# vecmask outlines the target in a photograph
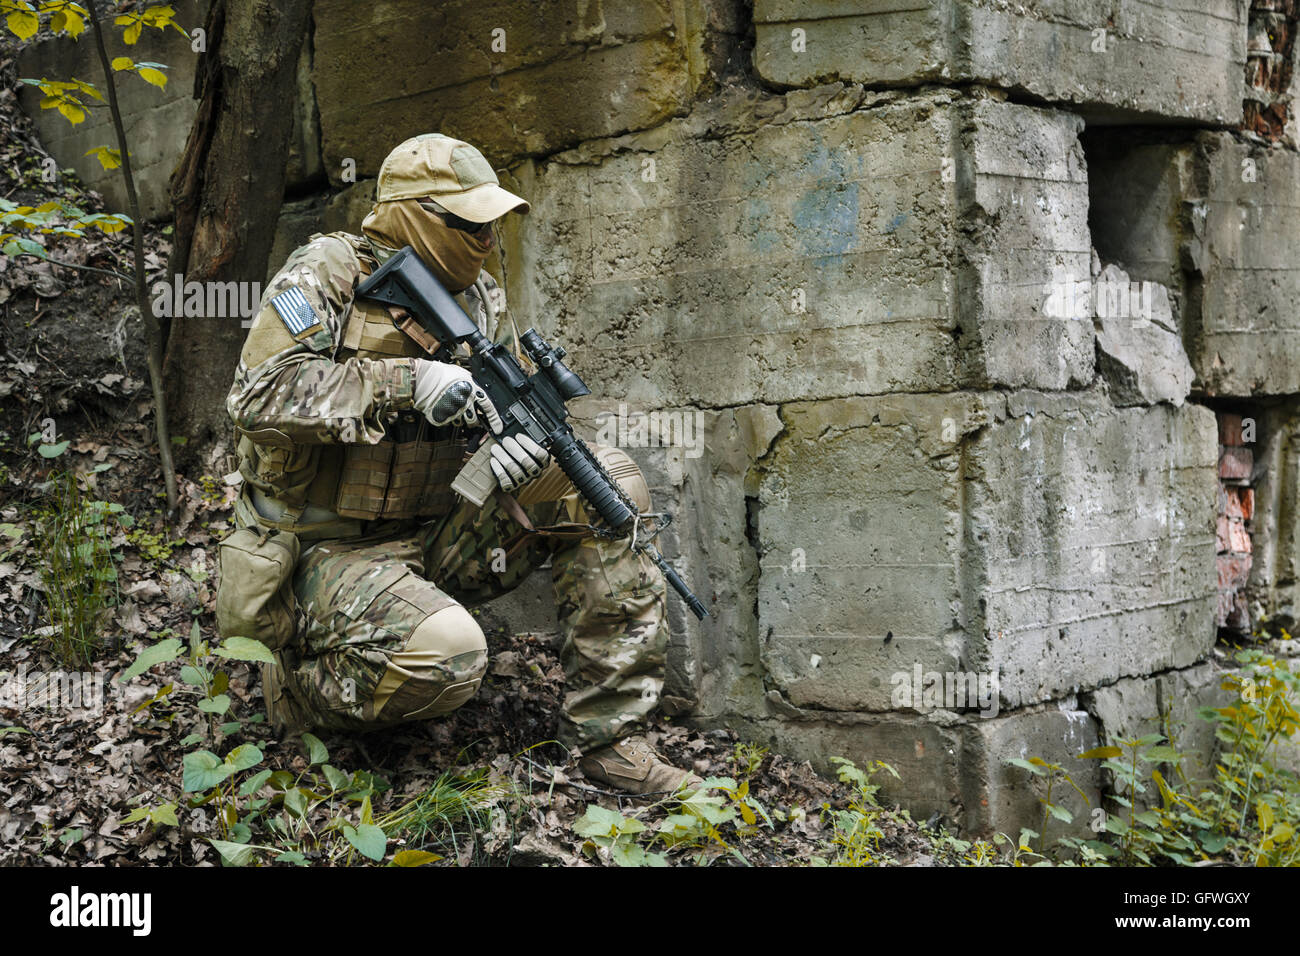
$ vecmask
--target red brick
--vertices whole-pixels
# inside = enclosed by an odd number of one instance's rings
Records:
[[[1253,453],[1249,448],[1229,447],[1224,447],[1221,453],[1219,464],[1219,477],[1223,479],[1249,479],[1253,470]]]
[[[1218,421],[1219,443],[1225,446],[1242,446],[1242,417],[1234,414],[1220,412],[1217,416]]]
[[[1218,519],[1216,529],[1217,549],[1219,553],[1227,552],[1247,554],[1252,552],[1251,540],[1249,535],[1240,519],[1230,518],[1226,515],[1221,515]]]
[[[1239,518],[1244,520],[1249,518],[1249,511],[1255,510],[1255,489],[1249,488],[1222,488],[1223,495],[1227,500],[1227,505],[1222,512],[1231,518]]]
[[[1237,590],[1245,586],[1248,580],[1252,562],[1251,554],[1228,555],[1222,554],[1216,558],[1216,565],[1218,577],[1218,587],[1223,590]]]
[[[1230,525],[1228,543],[1230,552],[1241,554],[1250,554],[1252,550],[1252,541],[1242,522],[1233,520]]]

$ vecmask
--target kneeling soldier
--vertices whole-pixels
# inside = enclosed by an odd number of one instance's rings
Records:
[[[586,754],[580,765],[588,777],[634,793],[670,790],[699,779],[663,761],[637,733],[658,703],[665,668],[665,585],[657,569],[627,542],[594,537],[579,494],[540,446],[509,441],[495,447],[493,471],[523,511],[499,494],[478,508],[450,491],[475,430],[496,416],[486,396],[459,364],[437,362],[377,304],[353,299],[356,286],[401,247],[410,245],[450,292],[463,295],[470,314],[485,317],[495,282],[481,268],[493,246],[492,222],[509,212],[527,213],[528,203],[502,188],[488,162],[470,145],[435,133],[408,139],[380,167],[374,206],[357,234],[318,235],[293,253],[268,286],[244,347],[227,408],[237,428],[243,492],[235,510],[239,529],[222,547],[217,617],[223,635],[257,636],[271,647],[278,663],[262,668],[269,718],[279,730],[368,730],[446,714],[472,698],[489,664],[484,634],[467,609],[504,594],[550,559],[564,641],[561,655],[566,681],[559,738]],[[648,487],[637,466],[619,448],[596,448],[597,456],[642,511],[650,509]]]

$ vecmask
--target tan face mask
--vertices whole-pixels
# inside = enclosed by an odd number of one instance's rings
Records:
[[[478,237],[449,227],[437,216],[423,209],[416,198],[378,203],[362,224],[363,232],[378,242],[397,250],[408,244],[451,292],[459,293],[473,284],[491,250],[487,232]]]

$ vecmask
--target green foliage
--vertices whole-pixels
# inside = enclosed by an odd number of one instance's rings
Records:
[[[893,862],[892,858],[880,854],[880,841],[884,834],[877,823],[889,813],[879,805],[877,794],[881,785],[873,782],[873,776],[883,770],[898,779],[900,775],[889,765],[879,760],[868,763],[865,769],[857,767],[853,761],[834,756],[838,778],[852,789],[848,807],[838,810],[826,809],[824,813],[834,825],[829,843],[835,848],[833,857],[823,861],[829,865],[855,867],[880,865]]]
[[[18,205],[8,200],[0,200],[0,252],[6,255],[26,254],[46,258],[46,247],[35,236],[53,235],[81,238],[91,226],[107,233],[118,232],[133,224],[131,218],[120,214],[89,214],[73,205],[56,199],[35,207]],[[20,39],[29,39],[38,32],[42,16],[46,17],[52,31],[78,37],[86,30],[90,17],[84,5],[71,0],[0,0],[0,12],[9,31]],[[56,110],[74,126],[84,122],[90,109],[104,105],[105,95],[93,84],[74,77],[55,79],[44,77],[20,79],[23,83],[41,90],[40,108]],[[114,24],[123,28],[123,42],[134,45],[145,26],[161,29],[171,27],[185,34],[174,19],[175,11],[171,6],[155,6],[137,13],[126,13],[115,17]],[[112,72],[130,72],[160,89],[166,86],[166,65],[119,56],[110,63]],[[84,153],[95,156],[105,170],[122,167],[121,149],[99,144]]]
[[[203,639],[197,621],[192,624],[188,654],[182,641],[170,636],[143,649],[118,680],[130,680],[155,665],[186,659],[179,672],[180,688],[168,683],[137,709],[170,723],[178,708],[191,706],[203,715],[206,732],[191,734],[180,742],[186,749],[180,770],[186,810],[194,812],[206,807],[215,821],[215,833],[207,838],[227,867],[272,862],[303,865],[315,860],[349,863],[358,855],[377,862],[387,854],[388,836],[374,818],[370,799],[387,785],[367,772],[346,773],[330,764],[327,747],[313,734],[302,734],[307,766],[299,773],[265,767],[265,754],[254,740],[233,741],[246,735],[246,724],[257,725],[261,715],[245,720],[233,715],[228,673],[220,668],[220,660],[263,661],[271,658],[264,646],[235,637],[212,649]],[[151,826],[176,825],[176,803],[134,809],[123,822],[142,822]],[[208,815],[200,815],[200,829],[207,826]]]
[[[769,813],[750,791],[750,781],[711,776],[695,789],[682,788],[661,800],[645,806],[628,817],[596,804],[589,805],[574,825],[575,834],[584,838],[581,851],[589,857],[607,859],[621,866],[667,866],[674,857],[686,859],[700,866],[724,853],[746,866],[751,865],[738,846],[756,830],[760,818],[769,829],[774,829]],[[757,768],[767,751],[741,745],[733,756],[733,762],[745,764],[747,772]],[[668,811],[656,827],[644,822],[658,811]]]
[[[1220,687],[1235,696],[1222,708],[1203,708],[1199,716],[1213,725],[1220,750],[1211,780],[1191,781],[1185,770],[1186,756],[1173,745],[1171,728],[1086,751],[1078,759],[1099,760],[1114,781],[1115,791],[1107,799],[1119,812],[1093,811],[1092,827],[1105,841],[1065,837],[1056,842],[1065,861],[1087,865],[1189,865],[1208,860],[1264,866],[1300,865],[1300,848],[1295,834],[1300,825],[1300,783],[1294,773],[1277,765],[1277,747],[1300,730],[1299,695],[1300,679],[1278,659],[1255,649],[1236,653],[1239,670],[1225,678]],[[1050,767],[1043,761],[1010,761],[1021,767]]]
[[[434,856],[439,859],[456,853],[459,845],[470,831],[482,831],[490,827],[493,808],[500,799],[509,797],[504,787],[489,782],[485,770],[466,775],[450,770],[445,772],[426,790],[406,802],[395,810],[376,818],[375,823],[393,838],[422,851],[431,846],[443,852]],[[395,856],[394,865],[411,865],[397,862]]]
[[[142,558],[154,563],[161,565],[170,561],[175,550],[181,547],[185,544],[183,539],[168,540],[165,533],[161,534],[146,531],[142,528],[134,528],[126,533],[127,542],[139,552]]]
[[[112,523],[124,524],[127,517],[121,505],[85,498],[75,474],[56,474],[51,481],[52,490],[37,513],[35,540],[43,556],[41,574],[49,617],[51,650],[66,666],[87,665],[101,645],[101,631],[107,611],[118,601],[117,572],[110,541]]]

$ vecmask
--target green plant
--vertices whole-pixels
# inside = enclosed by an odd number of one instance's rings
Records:
[[[166,534],[159,534],[146,531],[142,528],[134,528],[126,533],[127,542],[135,547],[142,557],[157,564],[162,564],[171,560],[174,551],[185,544],[183,539],[168,540]]]
[[[391,838],[412,845],[414,849],[424,851],[431,846],[443,852],[429,854],[428,862],[433,862],[455,852],[466,833],[461,830],[478,832],[490,826],[493,807],[504,797],[509,796],[503,786],[489,782],[485,771],[462,774],[450,770],[445,772],[427,789],[404,803],[395,810],[377,817],[375,821]]]
[[[671,856],[689,857],[698,866],[723,853],[746,865],[751,865],[738,846],[754,832],[760,819],[770,830],[774,827],[769,813],[751,792],[749,777],[756,771],[767,753],[765,748],[740,743],[729,759],[736,765],[744,764],[744,779],[738,782],[730,777],[710,777],[695,789],[682,788],[628,816],[592,803],[574,825],[575,834],[586,838],[581,850],[589,856],[606,858],[622,866],[667,866]],[[646,822],[661,813],[665,814],[656,826]]]
[[[729,762],[737,767],[739,776],[749,780],[757,772],[768,753],[768,748],[748,743],[741,742],[736,744],[732,755],[728,758]]]
[[[52,492],[38,514],[35,537],[43,557],[41,573],[49,615],[51,647],[57,658],[70,667],[90,663],[101,643],[101,629],[106,613],[118,600],[117,573],[110,541],[109,525],[127,518],[121,505],[85,498],[75,474],[63,473],[52,478]]]
[[[1057,844],[1084,865],[1114,861],[1129,865],[1188,865],[1212,859],[1266,866],[1300,865],[1300,846],[1295,834],[1300,827],[1300,783],[1295,774],[1277,764],[1277,747],[1300,729],[1300,714],[1296,707],[1300,679],[1278,659],[1256,649],[1237,652],[1238,672],[1225,677],[1220,687],[1235,696],[1225,707],[1201,709],[1200,717],[1214,725],[1219,754],[1211,780],[1190,780],[1185,768],[1186,756],[1175,747],[1167,720],[1164,734],[1153,733],[1080,753],[1079,759],[1101,760],[1116,784],[1107,800],[1121,808],[1120,814],[1094,810],[1093,828],[1108,837],[1108,842],[1065,836]],[[1050,765],[1036,759],[1012,762],[1023,767],[1037,767],[1041,776]],[[1144,807],[1149,782],[1154,784],[1160,802]]]
[[[880,841],[884,834],[877,822],[889,813],[879,805],[877,794],[881,785],[873,782],[873,777],[880,771],[886,771],[898,780],[899,776],[892,766],[880,760],[869,762],[865,769],[857,767],[853,761],[839,757],[833,757],[839,779],[851,788],[851,796],[847,807],[843,809],[828,809],[823,812],[832,822],[833,828],[829,843],[835,848],[835,856],[822,862],[835,866],[876,866],[893,861],[890,857],[879,855]]]
[[[231,745],[230,738],[245,733],[245,723],[260,724],[262,714],[243,720],[233,716],[228,674],[219,661],[272,662],[270,652],[256,640],[235,637],[210,650],[195,620],[191,628],[188,655],[180,638],[167,637],[143,649],[118,680],[128,681],[152,667],[185,657],[178,676],[184,688],[168,683],[138,708],[170,721],[176,712],[159,713],[167,707],[186,706],[190,701],[203,716],[203,732],[191,733],[179,742],[187,749],[182,758],[182,788],[189,811],[209,806],[216,822],[216,834],[206,837],[227,865],[240,866],[261,861],[306,865],[311,858],[350,863],[357,852],[369,860],[383,860],[389,838],[375,821],[370,799],[387,785],[364,770],[348,774],[330,765],[326,746],[312,734],[302,734],[307,766],[298,773],[264,767],[264,753],[254,740]],[[175,803],[156,807],[138,807],[131,822],[147,821],[150,825],[175,825]],[[409,856],[396,865],[420,865]]]
[[[1012,758],[1006,762],[1027,770],[1036,776],[1045,777],[1047,781],[1046,795],[1038,799],[1045,809],[1040,832],[1036,833],[1030,830],[1022,830],[1020,844],[1024,844],[1026,833],[1039,837],[1039,854],[1044,853],[1046,846],[1046,833],[1049,822],[1053,817],[1059,819],[1067,825],[1073,822],[1073,816],[1068,809],[1052,802],[1053,788],[1062,783],[1067,783],[1090,805],[1088,797],[1061,765],[1047,762],[1037,756],[1026,759]]]

